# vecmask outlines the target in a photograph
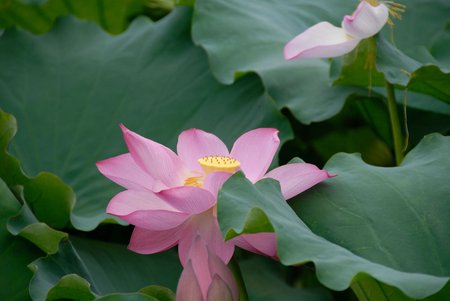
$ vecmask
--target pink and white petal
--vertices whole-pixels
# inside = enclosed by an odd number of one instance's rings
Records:
[[[342,28],[350,35],[356,38],[361,39],[367,38],[373,36],[381,30],[388,20],[389,14],[389,10],[386,5],[381,3],[377,6],[373,6],[365,1],[361,1],[354,12],[351,16],[345,16],[342,22]]]
[[[205,300],[201,291],[200,286],[198,282],[192,266],[192,262],[188,261],[186,264],[184,269],[180,277],[177,288],[176,293],[176,301],[203,301]]]
[[[249,180],[254,183],[260,179],[265,174],[273,159],[279,145],[280,141],[278,137],[278,130],[273,128],[257,128],[259,129],[252,130],[244,134],[237,139],[234,144],[231,152],[231,156],[240,162],[240,168]]]
[[[108,205],[106,212],[113,215],[119,216],[123,216],[127,215],[136,211],[157,210],[166,210],[170,211],[179,212],[180,211],[168,203],[163,199],[156,194],[150,191],[140,190],[127,190],[119,193],[113,197]]]
[[[216,201],[215,197],[208,191],[203,189],[189,186],[183,186],[164,190],[158,193],[158,196],[166,202],[170,206],[174,208],[178,211],[187,213],[191,214],[195,214],[203,212],[215,205]]]
[[[260,232],[262,233],[247,234],[243,234],[239,236],[232,239],[231,241],[235,244],[241,248],[257,254],[264,255],[272,258],[277,259],[277,244],[276,237],[275,233],[271,232]]]
[[[162,231],[156,231],[148,230],[143,228],[135,227],[132,234],[128,248],[133,251],[137,253],[144,254],[152,254],[164,251],[176,245],[179,239],[182,229],[182,225],[168,230]]]
[[[314,165],[306,163],[292,163],[275,168],[264,176],[264,178],[271,178],[280,181],[281,190],[283,197],[287,200],[323,181],[334,176],[329,174],[327,170],[321,170]]]
[[[217,198],[217,196],[218,192],[223,185],[232,175],[231,173],[223,172],[212,172],[214,173],[210,173],[205,177],[204,181],[203,188],[207,190],[216,198]]]
[[[345,54],[351,51],[356,47],[360,40],[349,35],[341,28],[335,26],[327,22],[320,22],[301,33],[286,44],[284,48],[284,56],[286,60],[312,58],[320,58],[337,57]]]
[[[227,284],[220,276],[216,274],[214,276],[210,286],[209,287],[207,295],[207,301],[237,301],[240,299],[236,298],[238,299],[233,298],[233,294],[230,288]]]
[[[166,147],[149,139],[143,137],[131,131],[121,124],[122,129],[125,141],[132,157],[137,164],[145,171],[156,180],[160,181],[167,187],[183,186],[184,176],[187,172],[181,160],[173,151]]]
[[[197,160],[206,156],[228,156],[229,152],[225,144],[216,136],[210,133],[197,129],[189,129],[181,133],[178,138],[177,151],[178,155],[190,170],[203,171]]]
[[[106,177],[116,183],[128,189],[133,189],[140,190],[145,189],[152,190],[154,185],[154,179],[137,165],[129,153],[128,153],[97,162],[96,165],[99,171]]]

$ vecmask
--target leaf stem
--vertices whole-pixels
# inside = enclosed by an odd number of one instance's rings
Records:
[[[240,297],[240,301],[249,301],[249,299],[245,284],[242,275],[239,265],[235,258],[233,257],[229,263],[229,267],[231,270],[237,283],[237,284],[239,291]]]
[[[385,85],[387,93],[387,103],[389,114],[391,129],[393,140],[396,165],[399,166],[403,159],[403,145],[402,134],[399,120],[398,115],[397,107],[395,99],[395,89],[393,85],[386,80]]]

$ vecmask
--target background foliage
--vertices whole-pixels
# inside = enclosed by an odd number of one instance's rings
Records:
[[[97,173],[95,162],[126,151],[118,125],[123,122],[129,128],[173,148],[180,131],[194,126],[215,133],[229,145],[242,133],[256,127],[278,127],[282,142],[278,163],[285,163],[297,156],[339,175],[285,204],[275,181],[264,180],[253,185],[237,174],[222,189],[219,199],[219,219],[224,235],[230,237],[241,232],[253,232],[265,222],[277,233],[281,264],[243,252],[237,254],[251,300],[444,300],[450,297],[450,270],[448,233],[450,148],[450,83],[449,26],[450,4],[446,1],[409,0],[403,19],[374,38],[362,42],[355,51],[340,59],[285,62],[281,52],[286,41],[322,19],[338,25],[343,15],[351,13],[358,2],[331,0],[265,0],[231,1],[210,0],[184,1],[156,0],[2,0],[0,8],[0,90],[0,300],[173,300],[180,269],[175,250],[145,257],[126,250],[131,228],[104,213],[107,202],[120,189]],[[384,86],[386,80],[396,86],[398,107],[404,118],[403,134],[409,138],[404,161],[395,168]],[[369,59],[375,68],[366,68]]]

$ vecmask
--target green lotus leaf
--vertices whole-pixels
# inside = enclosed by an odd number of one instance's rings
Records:
[[[0,294],[0,300],[22,301],[30,299],[28,292],[28,284],[33,274],[27,269],[27,265],[32,261],[44,254],[32,244],[20,237],[15,237],[10,234],[6,227],[7,220],[13,216],[18,214],[21,208],[21,204],[10,190],[4,181],[0,179],[0,281],[1,285]]]
[[[252,0],[246,1],[232,0],[228,1],[212,0],[200,0],[196,2],[193,26],[193,40],[207,51],[213,73],[221,82],[229,84],[247,72],[256,72],[262,79],[268,92],[275,100],[279,108],[288,107],[300,121],[307,124],[314,121],[321,121],[334,115],[341,109],[347,96],[354,90],[344,87],[332,87],[329,78],[329,69],[330,63],[325,60],[317,60],[285,61],[283,57],[283,47],[293,37],[310,26],[323,20],[339,23],[344,15],[350,13],[354,8],[355,3],[348,1],[328,0],[320,1],[294,0],[288,1]]]
[[[19,159],[26,175],[34,175],[44,170],[56,175],[73,188],[77,201],[71,216],[71,222],[77,229],[92,230],[103,220],[113,220],[105,212],[108,200],[121,189],[106,179],[96,170],[95,162],[127,152],[119,126],[121,122],[132,130],[170,147],[175,148],[178,134],[185,129],[194,127],[213,132],[231,146],[232,142],[244,132],[257,127],[277,127],[280,131],[280,139],[285,140],[290,134],[289,124],[277,109],[266,92],[259,78],[254,75],[245,76],[230,86],[219,84],[210,73],[206,57],[203,51],[192,44],[190,37],[191,10],[187,8],[178,8],[166,18],[156,23],[144,18],[136,20],[126,32],[119,36],[111,36],[93,24],[68,18],[60,21],[50,33],[38,37],[20,30],[7,30],[0,40],[0,64],[5,67],[0,69],[0,106],[17,118],[20,128],[10,147],[11,153]],[[53,208],[50,212],[56,214],[66,211]]]
[[[91,20],[96,22],[105,30],[111,33],[116,34],[123,32],[129,25],[131,20],[140,15],[147,15],[156,20],[161,18],[171,11],[174,5],[174,0],[100,0],[96,1],[86,0],[8,0],[0,3],[0,28],[8,28],[13,26],[17,26],[38,34],[48,32],[53,26],[57,18],[70,14],[82,19]]]
[[[259,221],[248,217],[248,212],[257,208],[265,213],[272,225],[278,239],[278,255],[283,264],[290,265],[311,262],[315,264],[318,279],[330,289],[341,290],[369,276],[387,285],[398,289],[408,297],[419,299],[435,294],[445,286],[450,277],[450,263],[447,250],[450,246],[447,238],[448,220],[445,213],[449,211],[448,195],[450,195],[449,176],[450,161],[448,154],[450,138],[435,134],[425,137],[421,143],[406,156],[401,166],[393,168],[377,167],[365,164],[358,155],[336,154],[324,167],[337,176],[300,195],[293,204],[301,219],[282,198],[278,182],[271,179],[264,179],[253,185],[238,172],[225,183],[218,196],[218,211],[219,221],[223,234],[228,238],[257,226]]]
[[[181,270],[176,254],[172,251],[153,255],[141,255],[131,252],[121,245],[70,236],[70,240],[63,240],[60,244],[58,253],[34,261],[30,266],[34,273],[30,286],[30,294],[33,300],[62,299],[93,300],[93,297],[108,300],[122,300],[121,293],[129,296],[125,298],[139,298],[143,300],[158,300],[142,293],[136,291],[151,284],[162,285],[175,289]]]
[[[40,222],[43,222],[52,227],[59,228],[63,228],[69,224],[70,214],[75,201],[75,197],[72,188],[68,186],[56,176],[47,172],[40,172],[37,176],[30,178],[24,174],[17,159],[10,155],[7,150],[8,147],[17,130],[16,120],[13,116],[0,110],[0,131],[2,134],[0,137],[0,162],[4,167],[0,172],[0,177],[11,187],[20,187],[28,206],[32,208],[34,214]],[[19,231],[13,235],[17,235]]]
[[[195,6],[195,15],[193,25],[193,37],[195,42],[207,51],[213,73],[221,82],[230,83],[241,75],[247,72],[256,72],[263,80],[268,92],[280,107],[288,107],[302,124],[314,121],[321,121],[334,115],[341,109],[347,96],[360,89],[341,86],[331,86],[329,78],[329,62],[324,60],[302,60],[286,62],[283,58],[283,47],[292,38],[309,27],[321,21],[327,21],[339,27],[343,16],[351,14],[357,3],[350,1],[321,0],[312,2],[305,0],[286,0],[282,1],[260,0],[239,1],[199,0]],[[419,60],[419,66],[430,64],[438,65],[440,70],[448,68],[445,43],[438,43],[448,21],[448,1],[444,0],[433,1],[433,6],[422,0],[413,0],[406,3],[407,9],[403,16],[403,20],[395,22],[394,31],[395,44],[399,47],[398,52],[404,51],[411,61]],[[437,68],[425,66],[425,70],[417,70],[408,88],[432,95],[444,100],[448,99],[448,76]],[[366,87],[369,82],[366,58],[344,72],[341,83],[354,84]],[[371,76],[373,85],[378,84],[382,76],[374,71]],[[434,61],[426,60],[416,53],[425,53],[428,58],[433,57]],[[395,71],[396,76],[406,76],[398,67]],[[421,28],[419,34],[411,28]],[[349,73],[353,81],[347,83]],[[387,28],[384,35],[391,36]],[[388,55],[382,57],[390,57],[394,60],[399,59]],[[439,91],[435,91],[436,85],[440,86]]]
[[[40,248],[40,249],[48,254],[53,254],[57,252],[59,243],[63,239],[68,237],[67,233],[58,231],[39,221],[30,209],[27,204],[24,204],[20,210],[19,214],[9,219],[7,226],[9,232],[14,235],[19,235],[25,238]]]

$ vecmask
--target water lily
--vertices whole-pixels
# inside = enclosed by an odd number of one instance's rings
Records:
[[[335,57],[343,55],[349,52],[355,48],[361,40],[372,36],[379,32],[388,21],[390,12],[398,15],[396,11],[403,9],[397,5],[393,5],[391,11],[385,3],[375,0],[362,0],[359,4],[353,14],[345,16],[341,24],[341,27],[337,27],[327,22],[321,22],[309,28],[294,38],[285,45],[284,52],[285,59],[289,60],[294,59]]]
[[[328,172],[306,163],[294,163],[278,167],[267,173],[269,167],[279,146],[278,131],[272,128],[260,128],[248,132],[237,138],[230,152],[222,141],[214,135],[198,129],[192,129],[182,132],[178,139],[177,154],[168,148],[156,142],[143,137],[121,125],[129,152],[97,163],[98,168],[106,177],[128,189],[113,197],[107,209],[108,213],[119,217],[136,226],[132,236],[129,248],[137,252],[148,254],[162,251],[180,243],[179,254],[182,264],[186,262],[187,254],[195,236],[199,234],[207,240],[215,240],[210,249],[226,263],[231,259],[234,244],[250,251],[276,258],[276,242],[274,233],[244,234],[230,242],[224,242],[218,228],[215,210],[217,192],[229,176],[240,169],[250,181],[254,182],[267,177],[279,180],[283,197],[288,199],[330,177]],[[206,212],[210,215],[211,230],[199,230],[203,219],[193,218]]]

